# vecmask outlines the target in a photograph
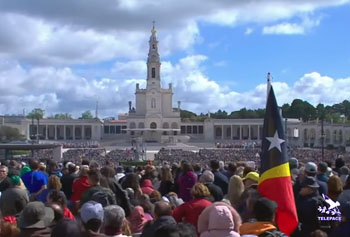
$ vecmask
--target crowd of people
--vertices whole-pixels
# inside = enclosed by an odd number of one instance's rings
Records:
[[[182,237],[190,237],[283,236],[288,236],[281,231],[275,220],[277,203],[260,195],[257,188],[259,180],[259,149],[202,149],[198,152],[194,152],[177,149],[162,149],[156,155],[154,165],[150,162],[147,166],[131,167],[123,167],[118,162],[132,159],[132,151],[118,149],[107,152],[101,148],[67,149],[60,164],[51,159],[43,160],[35,159],[3,161],[0,166],[0,237],[75,236],[87,236]],[[313,149],[298,149],[291,152],[292,157],[289,162],[295,201],[299,222],[298,228],[290,236],[350,236],[350,179],[349,154],[336,151],[325,151],[326,163],[320,159],[321,151]],[[335,204],[335,209],[329,207],[330,200]],[[332,220],[327,217],[333,216],[338,217]]]
[[[245,148],[243,149],[252,148],[260,148],[261,146],[261,141],[238,141],[234,142],[230,141],[232,142],[219,142],[215,143],[216,148]]]
[[[97,141],[82,141],[80,142],[65,142],[61,145],[63,145],[63,148],[99,148],[100,146],[99,142]]]

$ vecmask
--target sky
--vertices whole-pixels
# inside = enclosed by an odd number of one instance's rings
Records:
[[[214,112],[220,109],[230,112],[244,107],[250,109],[264,108],[266,101],[266,74],[270,72],[278,104],[290,103],[296,98],[305,100],[314,105],[339,103],[350,98],[350,0],[182,0],[36,0],[30,1],[10,0],[0,0],[0,114],[22,114],[24,109],[27,113],[36,108],[43,108],[47,116],[59,113],[69,113],[78,118],[86,110],[94,111],[98,100],[100,117],[116,117],[120,113],[127,112],[129,99],[134,103],[136,82],[145,87],[148,42],[153,20],[158,33],[159,47],[162,62],[161,71],[162,84],[166,89],[170,82],[174,86],[173,107],[180,99],[182,108],[198,113]]]

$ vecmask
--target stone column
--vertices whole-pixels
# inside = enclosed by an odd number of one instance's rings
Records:
[[[222,127],[222,135],[221,140],[224,140],[224,125],[220,126]]]
[[[233,140],[233,125],[231,125],[231,135],[230,140]]]
[[[85,127],[86,126],[82,125],[82,135],[81,133],[82,140],[85,140]]]
[[[240,132],[239,137],[241,141],[242,139],[242,125],[238,125],[240,126]]]
[[[260,140],[260,125],[257,125],[257,140]]]
[[[64,131],[63,132],[64,136],[64,140],[66,140],[66,125],[63,126]]]
[[[248,125],[248,140],[251,140],[251,125]]]
[[[54,140],[57,140],[57,125],[54,125],[54,131],[55,129],[54,136]]]
[[[45,140],[48,140],[48,125],[46,125],[45,138]]]
[[[73,140],[75,140],[75,125],[73,125],[72,134]]]

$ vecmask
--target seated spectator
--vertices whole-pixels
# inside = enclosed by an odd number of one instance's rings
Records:
[[[11,187],[1,194],[0,203],[0,208],[2,216],[17,216],[23,209],[29,201],[27,190],[21,188],[21,180],[19,176],[15,175],[13,176],[12,176],[10,180],[12,184],[12,187]]]
[[[104,217],[104,212],[103,208],[101,204],[94,201],[88,201],[82,205],[80,215],[85,231],[83,234],[84,237],[96,237],[100,236],[103,237],[104,235],[99,233],[102,226]]]
[[[171,215],[172,213],[171,207],[168,202],[162,201],[160,201],[155,203],[155,208],[154,213],[155,211],[155,217],[154,221],[151,221],[146,224],[143,230],[141,237],[149,237],[154,236],[157,230],[165,226],[170,225],[174,225],[177,223]]]
[[[210,192],[206,186],[200,183],[197,183],[192,189],[191,191],[194,198],[193,200],[185,203],[180,206],[174,209],[173,214],[174,219],[178,222],[186,221],[197,227],[198,218],[201,213],[206,207],[211,205],[211,202],[206,199],[206,198],[210,196]]]
[[[240,232],[241,236],[245,236],[254,235],[267,237],[280,236],[288,236],[277,230],[277,228],[274,223],[275,223],[275,212],[277,205],[275,202],[270,200],[266,198],[261,198],[255,202],[254,211],[257,222],[249,222],[243,223],[240,227]]]
[[[106,236],[122,237],[126,237],[128,235],[123,235],[122,231],[122,227],[125,220],[125,213],[123,209],[120,206],[116,205],[111,205],[104,208],[104,232]]]
[[[214,236],[219,237],[223,236],[228,237],[236,237],[240,236],[238,233],[239,227],[241,224],[241,219],[239,215],[236,210],[229,205],[223,202],[216,202],[205,208],[200,215],[198,221],[198,232],[200,233],[200,237],[209,237]]]
[[[34,236],[49,237],[51,234],[51,229],[47,227],[49,227],[54,219],[54,213],[51,207],[45,207],[43,203],[38,201],[34,201],[27,204],[23,210],[18,220],[18,226],[20,229],[20,233],[17,237],[29,237]]]
[[[141,234],[144,226],[147,222],[148,221],[145,217],[145,214],[143,209],[141,206],[137,206],[131,211],[131,215],[128,218],[129,221],[131,226],[131,230],[133,234]]]
[[[52,230],[51,237],[65,237],[69,236],[73,237],[80,237],[81,235],[81,230],[79,225],[75,220],[65,219],[61,219]]]
[[[208,189],[211,195],[210,201],[214,202],[221,201],[223,198],[223,193],[220,187],[214,184],[214,175],[211,171],[207,170],[203,172],[199,179],[199,182],[204,184]]]

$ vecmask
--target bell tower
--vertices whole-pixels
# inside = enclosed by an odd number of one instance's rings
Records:
[[[159,52],[158,54],[158,49],[157,32],[155,28],[155,23],[153,20],[153,27],[151,31],[151,34],[149,42],[149,50],[147,62],[147,88],[148,90],[153,89],[157,89],[155,90],[160,91],[161,86],[160,85],[160,65],[161,67]]]

